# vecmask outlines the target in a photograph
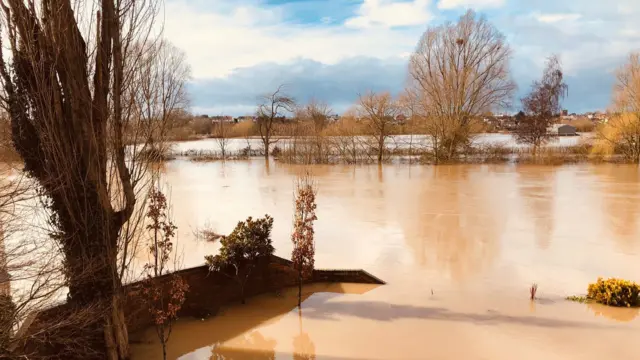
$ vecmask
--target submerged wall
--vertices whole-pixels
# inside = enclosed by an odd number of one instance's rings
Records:
[[[242,297],[239,284],[221,272],[209,272],[208,266],[200,266],[179,271],[166,277],[177,274],[183,277],[190,287],[179,315],[183,318],[187,316],[201,318],[205,318],[217,314],[220,307],[232,303],[240,302]],[[249,279],[244,289],[245,298],[297,285],[297,273],[292,269],[290,261],[273,255],[271,261],[261,269],[257,268]],[[139,295],[140,283],[133,283],[126,286],[128,294],[125,309],[129,331],[135,332],[151,325],[151,319],[143,301]],[[319,282],[334,282],[384,284],[383,281],[362,270],[314,270],[313,277],[306,283]]]
[[[158,278],[161,284],[168,285],[172,275],[180,275],[190,286],[184,303],[179,314],[180,317],[190,317],[205,318],[217,314],[221,307],[233,303],[240,302],[242,297],[240,286],[231,278],[220,272],[210,272],[207,265],[184,269]],[[290,261],[273,255],[270,260],[255,269],[246,284],[244,290],[245,298],[297,285],[297,272],[292,269]],[[141,296],[141,282],[136,282],[125,285],[125,300],[124,304],[126,320],[129,333],[134,334],[152,325],[152,320]],[[363,270],[314,270],[313,275],[306,283],[323,282],[340,282],[351,283],[384,284],[384,282]],[[65,303],[61,305],[48,309],[34,316],[21,329],[22,334],[34,331],[42,331],[48,320],[55,319],[68,311]],[[48,345],[54,350],[56,345],[49,343]],[[33,348],[28,343],[26,347]],[[42,348],[42,344],[36,347]]]

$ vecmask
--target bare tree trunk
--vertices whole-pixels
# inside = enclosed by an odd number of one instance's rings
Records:
[[[298,296],[298,307],[301,308],[301,301],[302,283],[302,272],[303,271],[299,270],[298,283],[298,291],[299,289]]]
[[[167,351],[166,342],[164,338],[163,338],[161,339],[163,355],[163,360],[166,360],[167,358]],[[164,337],[164,333],[163,336]]]

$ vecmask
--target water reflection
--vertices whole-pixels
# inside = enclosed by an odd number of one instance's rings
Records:
[[[220,343],[213,346],[210,359],[213,360],[275,360],[275,349],[277,342],[275,339],[267,338],[258,331],[254,331],[246,335],[236,338],[231,341],[224,343]]]
[[[224,310],[218,315],[207,320],[187,319],[178,321],[174,325],[168,348],[168,358],[184,360],[195,360],[212,359],[221,360],[274,359],[278,357],[276,350],[278,343],[283,341],[272,336],[266,332],[265,327],[294,312],[297,317],[297,288],[286,289],[281,295],[267,294],[246,300],[248,304],[233,306]],[[306,300],[316,296],[328,295],[339,297],[348,294],[359,295],[375,289],[378,285],[356,284],[337,284],[312,284],[303,288],[303,308],[306,316]],[[132,359],[154,359],[161,358],[161,348],[158,343],[157,337],[152,328],[139,335],[133,341],[139,344],[132,348]],[[300,324],[292,338],[295,352],[299,353],[302,359],[315,359],[315,346]]]
[[[302,309],[298,308],[299,328],[299,333],[294,337],[293,342],[293,360],[316,360],[316,352],[315,345],[312,340],[308,333],[304,332],[302,326],[303,320],[302,313]]]
[[[540,249],[546,249],[549,247],[554,227],[554,204],[555,182],[555,167],[525,167],[519,167],[518,176],[518,180],[519,184],[518,188],[526,210],[532,220],[533,231],[536,244]]]
[[[603,317],[619,322],[629,322],[635,319],[638,315],[640,311],[640,308],[622,308],[618,307],[606,306],[600,304],[594,303],[587,303],[587,307],[593,312],[595,316],[599,317]]]
[[[593,166],[593,174],[595,174],[599,181],[594,184],[601,196],[603,211],[603,219],[606,223],[606,227],[611,234],[606,234],[613,239],[621,250],[626,251],[632,251],[638,239],[638,218],[640,214],[640,190],[638,185],[640,182],[640,173],[638,167],[634,166],[626,166],[604,165],[602,166]]]
[[[405,231],[406,240],[413,249],[417,262],[422,266],[447,272],[455,280],[462,281],[473,275],[478,275],[491,264],[499,252],[499,242],[504,224],[504,209],[496,206],[502,196],[490,182],[501,182],[499,178],[491,179],[486,177],[482,167],[442,166],[434,169],[432,174],[418,183],[412,190],[415,193],[408,196],[409,204],[398,217]]]

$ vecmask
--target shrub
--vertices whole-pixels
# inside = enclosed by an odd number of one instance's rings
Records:
[[[262,261],[268,260],[274,251],[271,238],[271,232],[273,225],[273,218],[266,214],[264,218],[254,220],[251,216],[244,221],[239,222],[230,235],[220,237],[221,246],[218,256],[206,255],[205,259],[210,271],[219,271],[233,279],[237,282],[240,287],[242,304],[245,302],[244,295],[244,288],[248,279],[252,274],[253,269]]]
[[[602,304],[611,306],[626,307],[636,306],[640,305],[639,297],[640,293],[640,286],[634,282],[613,278],[605,280],[598,278],[597,283],[589,284],[587,298]]]

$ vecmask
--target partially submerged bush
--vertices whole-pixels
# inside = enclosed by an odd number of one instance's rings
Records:
[[[640,306],[640,301],[639,297],[640,293],[640,286],[634,282],[613,278],[605,280],[601,278],[598,278],[597,283],[589,284],[587,298],[602,304],[612,306],[625,307]]]
[[[254,268],[258,266],[262,261],[268,260],[274,252],[274,247],[272,246],[271,233],[273,225],[273,218],[266,214],[265,217],[254,220],[251,216],[244,221],[240,221],[230,235],[220,237],[221,247],[218,255],[206,255],[205,259],[210,271],[220,271],[224,274],[234,279],[240,287],[242,304],[245,302],[244,295],[244,288]]]

